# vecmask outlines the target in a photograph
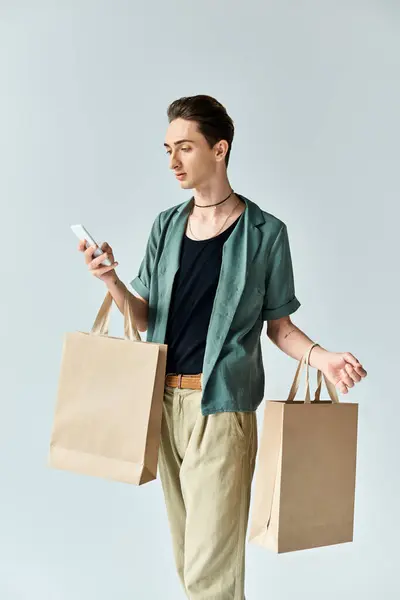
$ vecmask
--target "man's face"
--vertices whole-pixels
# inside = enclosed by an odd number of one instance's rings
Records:
[[[215,148],[210,148],[206,139],[198,130],[196,122],[178,118],[170,123],[166,134],[164,146],[170,157],[170,161],[169,165],[180,183],[182,189],[188,189],[196,188],[209,181],[215,174],[219,160],[216,157],[216,153]]]

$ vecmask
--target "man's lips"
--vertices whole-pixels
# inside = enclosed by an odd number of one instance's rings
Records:
[[[187,173],[177,173],[175,174],[176,178],[179,178],[177,179],[182,178],[186,175],[186,174]]]

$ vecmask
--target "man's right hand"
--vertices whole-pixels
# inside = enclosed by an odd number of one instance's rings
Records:
[[[96,258],[93,258],[93,254],[97,246],[89,246],[86,250],[86,241],[81,239],[78,245],[78,250],[84,253],[85,261],[91,274],[103,281],[106,284],[116,276],[115,268],[119,263],[115,261],[112,249],[108,243],[104,242],[101,247],[103,254]],[[107,258],[112,262],[112,266],[105,266],[100,264]]]

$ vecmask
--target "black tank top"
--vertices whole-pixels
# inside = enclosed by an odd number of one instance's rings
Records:
[[[173,286],[166,333],[165,343],[168,344],[166,373],[189,374],[197,374],[203,372],[203,362],[208,328],[218,283],[222,260],[223,245],[230,236],[241,216],[241,214],[227,229],[215,237],[204,240],[192,240],[185,233],[182,242],[180,256],[180,265],[175,277]]]

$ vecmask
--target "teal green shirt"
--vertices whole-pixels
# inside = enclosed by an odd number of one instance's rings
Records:
[[[207,334],[202,377],[202,414],[206,415],[224,411],[255,411],[264,398],[265,378],[260,339],[264,321],[277,319],[292,314],[301,306],[295,295],[293,271],[287,228],[283,222],[243,196],[238,195],[245,202],[246,207],[232,233],[224,244],[220,275]],[[174,278],[179,266],[180,249],[193,199],[187,201],[159,213],[153,224],[138,274],[131,282],[131,286],[149,303],[147,342],[165,343],[166,328]]]

